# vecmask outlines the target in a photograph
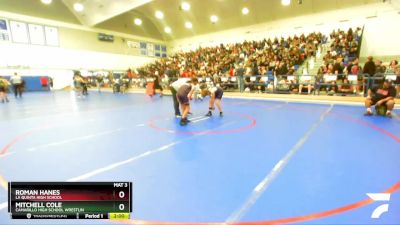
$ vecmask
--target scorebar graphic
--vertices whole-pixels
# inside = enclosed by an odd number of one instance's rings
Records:
[[[130,214],[132,211],[132,182],[8,182],[8,211],[13,219],[130,219]]]

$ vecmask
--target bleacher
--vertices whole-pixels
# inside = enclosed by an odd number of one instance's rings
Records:
[[[238,91],[272,93],[307,93],[322,94],[320,93],[345,95],[352,94],[359,94],[364,88],[366,82],[362,81],[364,77],[361,70],[357,75],[345,70],[346,66],[351,65],[359,56],[363,29],[357,28],[346,31],[338,29],[327,35],[316,33],[285,38],[277,38],[259,41],[246,41],[242,43],[205,48],[200,48],[194,51],[177,53],[169,58],[160,60],[138,69],[139,75],[143,77],[151,76],[157,71],[161,74],[167,74],[171,77],[178,76],[195,76],[205,83],[211,81],[220,86],[226,91]],[[243,78],[244,90],[239,90],[239,85],[241,78],[231,72],[232,68],[236,70],[240,64],[244,64],[246,72]],[[326,69],[317,73],[310,73],[308,64],[311,60],[313,64],[321,65]],[[134,83],[142,83],[138,77]],[[324,53],[320,50],[324,48]],[[304,61],[308,65],[303,65]]]
[[[285,39],[283,38],[265,39],[261,41],[244,42],[237,44],[221,45],[214,47],[204,48],[200,48],[194,51],[182,53],[177,53],[167,59],[162,59],[138,69],[139,75],[146,76],[153,74],[157,71],[161,74],[167,74],[171,71],[177,71],[179,76],[186,74],[194,75],[199,77],[204,76],[212,76],[217,75],[221,77],[229,73],[232,68],[237,68],[240,63],[244,64],[247,70],[246,75],[257,75],[261,67],[266,67],[266,73],[274,73],[277,68],[278,64],[283,63],[286,70],[291,70],[295,71],[304,61],[307,57],[314,56],[319,46],[324,38],[321,33],[312,33],[307,36],[303,34],[299,36],[290,37]]]

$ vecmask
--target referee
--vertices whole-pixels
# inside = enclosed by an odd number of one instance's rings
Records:
[[[190,78],[180,78],[172,83],[171,82],[170,88],[172,95],[174,107],[175,115],[177,118],[181,117],[181,113],[179,107],[179,103],[177,99],[177,92],[181,86],[182,86],[188,82],[189,80],[190,82]]]
[[[22,77],[16,73],[14,73],[14,75],[10,78],[10,82],[13,86],[13,87],[15,98],[19,97],[22,98],[23,80]]]

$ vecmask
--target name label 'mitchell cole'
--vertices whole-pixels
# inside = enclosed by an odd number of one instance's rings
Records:
[[[132,182],[8,182],[8,195],[9,199],[8,203],[8,211],[13,219],[130,219],[132,196]]]

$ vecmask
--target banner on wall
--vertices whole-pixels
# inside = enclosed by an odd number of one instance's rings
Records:
[[[16,43],[20,43],[27,44],[29,43],[28,31],[27,24],[23,22],[15,21],[10,21],[10,28],[12,37],[12,41]]]
[[[9,36],[9,32],[8,27],[7,20],[3,19],[0,19],[0,41],[8,41],[10,40]]]
[[[58,29],[55,27],[53,27],[45,26],[44,31],[45,29],[45,36],[46,44],[49,46],[59,46],[59,36]]]
[[[149,43],[148,42],[147,47],[148,56],[153,57],[155,56],[154,45],[155,44]]]
[[[42,25],[33,24],[29,24],[28,27],[30,40],[31,44],[38,45],[45,45],[45,41],[44,28]]]
[[[127,45],[129,49],[130,48],[139,49],[140,47],[140,46],[139,42],[133,41],[127,41]]]
[[[166,57],[167,53],[167,49],[165,45],[156,44],[145,42],[141,42],[130,40],[128,41],[127,42],[127,47],[132,50],[135,55],[147,56],[152,57]]]

